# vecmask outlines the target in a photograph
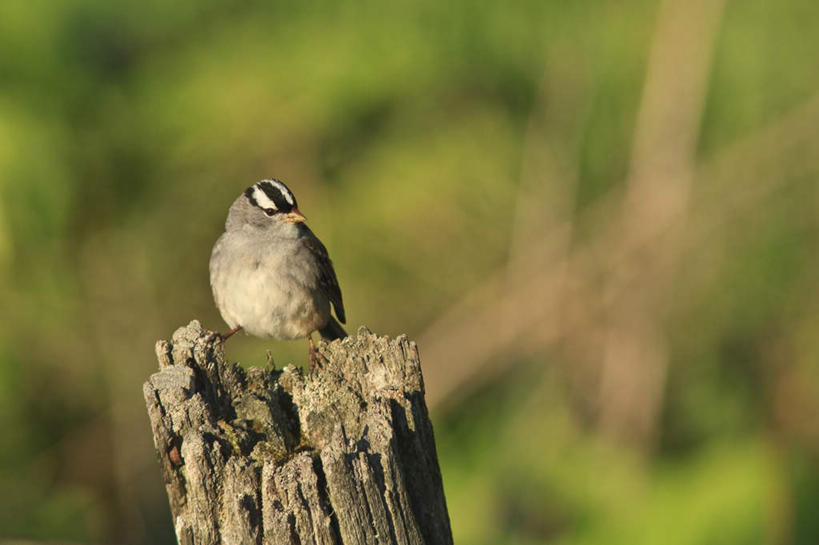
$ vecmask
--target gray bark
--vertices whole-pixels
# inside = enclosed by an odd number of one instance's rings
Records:
[[[159,341],[156,348],[160,369],[143,387],[154,438],[179,543],[203,545],[228,544],[452,544],[452,538],[431,425],[424,399],[424,390],[416,344],[402,336],[395,339],[376,336],[363,327],[355,337],[318,345],[320,366],[307,376],[292,366],[279,370],[225,364],[221,341],[195,321],[175,332],[171,341]]]

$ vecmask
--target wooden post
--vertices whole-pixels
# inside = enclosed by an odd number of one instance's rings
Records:
[[[318,344],[320,366],[308,377],[292,365],[279,370],[225,364],[221,341],[195,321],[175,332],[171,341],[159,341],[156,348],[160,370],[144,384],[144,394],[179,544],[267,544],[452,544],[452,538],[432,429],[424,399],[424,390],[417,347],[404,336],[393,339],[376,336],[365,328],[345,340]]]

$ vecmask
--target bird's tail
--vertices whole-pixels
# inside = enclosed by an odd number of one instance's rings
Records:
[[[348,336],[346,332],[336,319],[331,316],[329,321],[325,327],[318,330],[324,340],[330,341],[343,338]]]

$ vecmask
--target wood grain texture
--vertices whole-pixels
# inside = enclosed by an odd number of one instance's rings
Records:
[[[175,332],[171,341],[159,341],[156,347],[160,370],[144,384],[144,395],[179,544],[207,545],[224,544],[371,544],[444,545],[453,543],[432,430],[424,398],[424,390],[417,347],[403,336],[393,339],[376,336],[363,327],[355,337],[318,345],[320,366],[309,377],[290,365],[281,370],[242,367],[225,363],[220,339],[194,321]]]

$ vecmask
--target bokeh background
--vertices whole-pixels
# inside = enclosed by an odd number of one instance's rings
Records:
[[[460,544],[814,544],[819,542],[819,265],[819,4],[814,0],[671,0],[331,2],[29,0],[0,2],[0,538],[3,543],[171,544],[175,540],[141,394],[141,383],[155,370],[154,343],[195,317],[214,330],[225,328],[211,301],[206,262],[232,200],[250,183],[272,175],[286,181],[332,256],[342,285],[351,332],[365,324],[382,335],[406,333],[419,343],[455,541]],[[274,343],[238,336],[228,344],[228,357],[247,365],[262,364],[269,348],[279,365],[306,363],[306,342]]]

